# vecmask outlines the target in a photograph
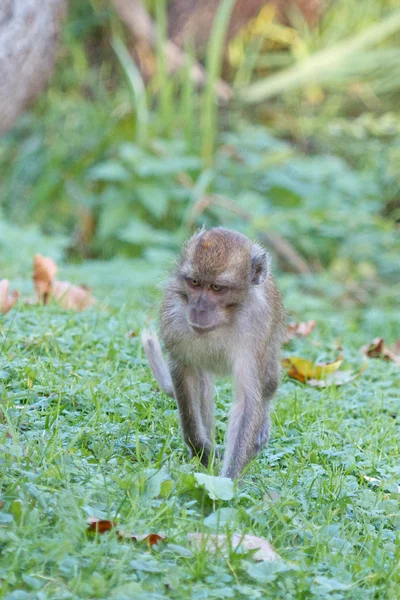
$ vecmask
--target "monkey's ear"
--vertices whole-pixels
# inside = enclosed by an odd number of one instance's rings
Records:
[[[260,246],[254,244],[251,250],[251,283],[255,285],[261,284],[265,279],[267,275],[268,271],[268,261],[266,253]]]

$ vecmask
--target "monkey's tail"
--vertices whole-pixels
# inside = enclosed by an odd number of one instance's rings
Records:
[[[168,366],[163,357],[161,347],[157,335],[149,330],[145,329],[142,333],[141,337],[144,350],[151,370],[158,384],[164,393],[171,397],[174,397],[174,391],[172,381],[168,367]]]

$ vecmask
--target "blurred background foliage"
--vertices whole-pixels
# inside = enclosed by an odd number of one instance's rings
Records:
[[[185,2],[149,1],[145,4],[156,25],[157,39],[153,51],[136,43],[107,0],[71,1],[64,25],[58,61],[48,88],[0,140],[0,267],[4,270],[13,252],[21,257],[32,252],[31,246],[54,242],[54,251],[74,260],[137,257],[156,267],[168,263],[185,237],[200,224],[231,226],[260,239],[275,253],[277,267],[284,272],[299,274],[317,295],[329,289],[346,301],[365,303],[385,286],[395,294],[399,292],[400,150],[400,11],[396,0],[363,0],[361,11],[359,0],[335,0],[315,3],[314,13],[305,11],[301,3],[257,3],[256,15],[235,27],[228,20],[236,2],[223,0],[208,30],[198,17],[196,32],[176,21]],[[170,74],[164,50],[167,36],[186,53],[182,67]],[[209,80],[202,89],[194,84],[189,75],[194,63],[203,65]],[[232,97],[219,102],[215,85],[220,77]]]

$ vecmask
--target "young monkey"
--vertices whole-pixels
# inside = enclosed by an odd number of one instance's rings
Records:
[[[167,287],[161,309],[160,332],[168,354],[169,366],[165,363],[157,337],[148,331],[143,332],[142,341],[149,364],[158,383],[164,392],[176,398],[179,410],[184,439],[190,450],[199,456],[203,464],[207,465],[214,437],[213,375],[232,374],[235,388],[235,400],[229,420],[222,475],[231,478],[239,477],[248,462],[258,453],[269,437],[269,415],[270,401],[278,386],[280,345],[283,337],[284,313],[281,298],[270,272],[268,259],[265,250],[242,234],[223,228],[214,228],[196,233],[184,246],[178,265]]]

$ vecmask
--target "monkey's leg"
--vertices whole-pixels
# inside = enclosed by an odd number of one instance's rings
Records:
[[[279,363],[276,361],[267,361],[264,373],[262,393],[264,406],[264,418],[256,442],[256,452],[259,453],[264,446],[268,443],[270,432],[270,409],[271,401],[277,389],[279,381]]]
[[[199,456],[202,464],[207,465],[211,448],[211,443],[203,423],[203,419],[201,409],[200,392],[201,388],[199,375],[176,362],[171,362],[171,375],[180,416],[180,420],[184,439],[192,454],[194,453]]]
[[[222,471],[222,475],[228,477],[235,478],[239,476],[246,465],[253,457],[256,451],[256,445],[257,439],[260,429],[260,424],[265,416],[263,403],[261,393],[261,383],[255,374],[241,373],[236,378],[236,399],[230,415],[228,428],[226,448]]]
[[[202,373],[200,376],[200,397],[201,413],[204,427],[208,439],[212,442],[214,438],[214,382],[212,376],[207,373]]]

